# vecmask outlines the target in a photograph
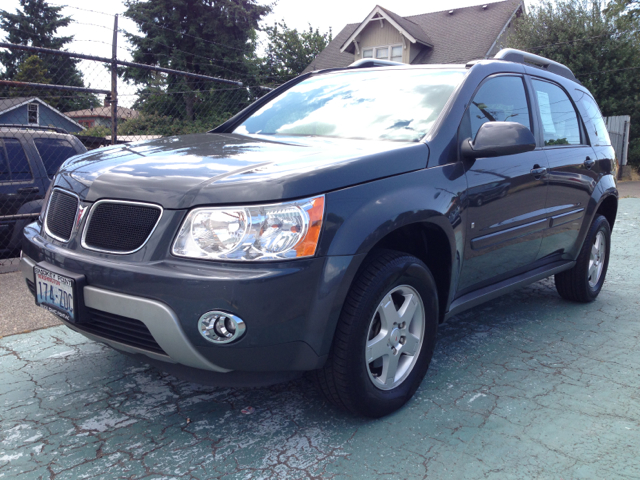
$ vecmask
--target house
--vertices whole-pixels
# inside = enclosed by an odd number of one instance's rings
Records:
[[[55,127],[63,129],[70,133],[76,133],[85,130],[78,122],[62,113],[47,103],[37,97],[11,97],[7,98],[0,98],[0,125],[14,125],[37,126]]]
[[[345,67],[358,60],[365,58],[374,58],[412,64],[432,64],[465,63],[471,60],[491,57],[499,51],[515,19],[524,13],[524,0],[508,0],[504,1],[404,17],[378,5],[361,23],[348,24],[311,63],[304,72],[323,69]]]
[[[84,127],[89,128],[100,126],[111,128],[111,107],[108,100],[105,99],[103,107],[93,107],[89,109],[67,112],[64,114],[71,118],[72,118]],[[119,122],[124,121],[138,117],[138,111],[127,108],[118,106],[117,109],[117,117]]]

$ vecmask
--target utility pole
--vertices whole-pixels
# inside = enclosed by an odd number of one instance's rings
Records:
[[[111,80],[111,144],[115,145],[117,141],[117,107],[118,103],[117,90],[117,45],[118,23],[118,15],[116,14],[114,18],[114,24],[112,48]]]

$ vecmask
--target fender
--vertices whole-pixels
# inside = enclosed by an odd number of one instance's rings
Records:
[[[463,234],[463,210],[460,198],[466,187],[466,179],[461,164],[456,163],[395,176],[333,192],[326,196],[326,224],[318,254],[327,256],[348,255],[355,255],[369,252],[379,241],[392,232],[407,225],[422,222],[430,223],[442,228],[448,239],[453,258],[457,249],[457,233]],[[445,184],[447,189],[441,188]]]
[[[619,196],[615,178],[612,173],[602,176],[598,182],[589,200],[586,211],[584,220],[580,229],[578,237],[572,250],[568,254],[568,259],[575,260],[581,250],[588,231],[598,210],[604,201],[610,197],[614,197],[617,203]],[[613,230],[613,223],[611,227]]]

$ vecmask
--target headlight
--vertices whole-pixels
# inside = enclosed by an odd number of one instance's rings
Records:
[[[278,204],[241,207],[225,207],[197,208],[189,212],[180,229],[171,252],[177,256],[207,259],[245,261],[258,260],[270,260],[307,257],[315,254],[321,228],[324,210],[324,195],[308,199]]]

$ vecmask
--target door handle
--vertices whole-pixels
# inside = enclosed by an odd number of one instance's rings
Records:
[[[543,175],[547,173],[547,168],[543,167],[536,166],[529,172],[533,175],[537,177]]]
[[[591,169],[595,164],[596,162],[589,157],[586,157],[586,160],[584,161],[584,165],[587,169]]]
[[[39,187],[24,187],[18,189],[17,192],[23,194],[34,193],[38,193],[39,191]]]

